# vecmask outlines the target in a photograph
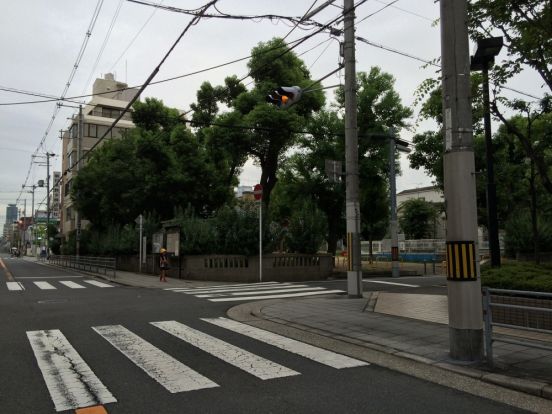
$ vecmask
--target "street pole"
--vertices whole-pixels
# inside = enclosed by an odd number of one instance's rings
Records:
[[[262,282],[262,206],[263,204],[262,197],[259,201],[259,282]]]
[[[141,273],[142,269],[142,247],[143,239],[142,241],[143,227],[143,216],[141,213],[139,216],[139,273]]]
[[[354,27],[354,0],[344,0],[344,42],[343,46],[345,73],[345,83],[344,87],[345,101],[345,151],[346,173],[346,213],[347,247],[348,266],[347,273],[347,289],[349,298],[362,297],[362,277],[360,241],[360,217],[359,194],[358,147],[357,114],[356,85],[355,50]]]
[[[24,252],[24,256],[26,256],[27,255],[26,240],[27,225],[25,224],[27,223],[26,218],[26,199],[24,199],[23,221],[23,240]]]
[[[32,215],[31,219],[32,229],[32,239],[31,252],[33,256],[36,256],[36,245],[35,247],[36,239],[35,235],[36,233],[35,228],[34,211],[34,207],[35,189],[36,187],[33,183],[32,190],[32,212],[31,210]]]
[[[484,110],[484,124],[486,151],[487,181],[487,206],[488,232],[491,263],[491,267],[500,267],[501,261],[498,229],[497,212],[496,187],[494,180],[493,152],[491,126],[489,89],[488,72],[489,62],[485,61],[483,65],[483,88]]]
[[[447,221],[446,247],[447,251],[447,270],[450,354],[453,359],[468,361],[480,361],[483,356],[482,302],[477,235],[477,216],[475,182],[475,174],[470,87],[470,66],[467,24],[467,0],[440,0],[443,107],[443,114],[445,138],[444,159],[444,190],[446,203]]]
[[[82,105],[79,105],[78,135],[77,142],[77,174],[79,173],[81,164],[81,150],[83,134],[83,122]],[[79,257],[80,255],[80,249],[81,227],[81,218],[79,213],[77,209],[75,209],[76,229],[76,238],[75,236],[76,243],[76,256]]]
[[[47,178],[47,191],[46,195],[47,201],[47,214],[46,239],[45,245],[46,247],[46,255],[48,258],[49,254],[49,236],[48,232],[50,221],[50,199],[49,195],[50,191],[50,186],[49,179],[50,181],[49,167],[50,165],[49,160],[51,155],[54,155],[47,152],[46,155]]]
[[[392,277],[400,277],[398,232],[397,213],[396,190],[395,154],[395,149],[396,145],[394,131],[391,131],[389,139],[389,172],[390,194],[390,206],[391,210],[390,215],[391,250],[391,263]]]

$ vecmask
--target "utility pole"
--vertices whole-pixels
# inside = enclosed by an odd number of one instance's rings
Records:
[[[400,277],[399,256],[398,229],[397,216],[396,187],[395,158],[395,149],[396,145],[395,140],[395,133],[392,129],[389,139],[389,173],[390,195],[390,206],[391,210],[390,215],[391,250],[391,269],[392,277]]]
[[[470,69],[469,44],[467,26],[467,0],[440,0],[443,104],[443,115],[445,135],[444,162],[444,188],[447,217],[447,232],[446,236],[450,355],[453,359],[468,361],[477,361],[483,358],[482,302],[477,234],[477,219],[471,102],[470,91]]]
[[[49,252],[49,235],[50,213],[50,171],[49,169],[50,165],[49,161],[50,157],[55,155],[48,152],[46,154],[47,180],[47,191],[46,195],[47,203],[47,214],[46,239],[45,243],[46,249],[46,254],[48,258]]]
[[[347,247],[348,266],[347,273],[347,288],[349,297],[362,297],[362,274],[360,240],[360,220],[359,187],[358,146],[357,115],[356,82],[355,53],[354,24],[354,0],[344,0],[344,42],[343,46],[345,73],[345,84],[344,88],[345,100],[345,151],[346,173],[346,213]]]
[[[77,175],[80,171],[81,161],[81,153],[83,134],[83,122],[82,105],[79,105],[78,135],[77,144]],[[80,214],[77,209],[75,209],[76,229],[76,256],[79,257],[80,255],[80,249],[81,227],[81,218]]]

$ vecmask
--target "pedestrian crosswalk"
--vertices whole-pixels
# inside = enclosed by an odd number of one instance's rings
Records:
[[[221,379],[233,374],[245,373],[263,381],[293,377],[301,375],[300,368],[285,366],[200,330],[215,326],[219,335],[229,331],[253,341],[261,342],[333,369],[355,368],[370,365],[364,361],[356,359],[222,317],[214,318],[201,318],[196,322],[201,325],[199,330],[174,320],[152,322],[148,324],[182,341],[180,347],[191,346],[219,360]],[[124,397],[115,397],[108,387],[116,387],[114,377],[100,379],[59,329],[27,331],[27,337],[56,411],[74,410],[100,404],[114,403]],[[209,378],[187,366],[185,361],[181,361],[161,349],[164,345],[151,343],[122,325],[91,326],[90,328],[169,393],[179,393],[219,387],[216,378]],[[160,335],[155,337],[156,343],[167,339]],[[148,377],[134,376],[135,380],[142,382]],[[102,346],[100,341],[94,345],[96,349]],[[190,355],[184,352],[179,355]]]
[[[219,285],[206,287],[186,288],[166,288],[165,290],[183,294],[192,295],[198,298],[204,298],[212,302],[226,302],[286,298],[312,296],[331,294],[344,293],[344,290],[331,289],[303,284],[272,282],[262,282],[262,283],[228,285]]]
[[[32,288],[35,289],[37,288],[41,290],[73,289],[84,289],[91,286],[102,288],[109,288],[114,287],[114,285],[94,280],[84,279],[78,282],[65,280],[53,281],[31,281],[25,282],[14,281],[6,282],[6,286],[7,290],[12,292],[19,291],[24,291]]]

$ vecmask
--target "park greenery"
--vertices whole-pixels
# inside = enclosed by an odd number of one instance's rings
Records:
[[[151,98],[135,103],[132,115],[136,127],[120,138],[109,141],[93,152],[71,187],[76,209],[91,223],[83,233],[82,249],[91,254],[120,254],[137,252],[135,217],[145,214],[148,239],[166,221],[181,226],[181,251],[187,254],[252,254],[258,250],[258,204],[236,199],[233,192],[245,162],[251,158],[260,167],[263,190],[263,243],[265,251],[316,252],[325,244],[327,253],[334,254],[345,232],[345,181],[341,170],[331,174],[326,170],[327,160],[345,161],[344,116],[344,89],[339,87],[333,92],[322,92],[301,59],[279,38],[254,46],[248,66],[254,84],[246,85],[234,75],[227,76],[222,85],[201,84],[190,116]],[[504,232],[506,252],[511,255],[552,251],[552,112],[550,95],[552,84],[550,68],[551,6],[546,0],[516,2],[480,0],[468,4],[471,40],[502,33],[508,55],[491,69],[491,111],[496,122],[493,141],[500,230]],[[440,79],[428,79],[420,85],[417,95],[417,121],[412,126],[413,108],[405,107],[395,89],[393,76],[375,66],[357,74],[361,230],[363,238],[370,242],[388,237],[389,217],[388,134],[412,130],[414,151],[409,156],[411,167],[424,169],[441,189],[443,185],[443,150]],[[481,93],[482,74],[473,73],[472,78],[474,145],[479,225],[486,226],[486,170]],[[431,238],[435,222],[443,213],[443,206],[413,199],[400,206],[400,225],[407,238]],[[504,90],[508,80],[525,70],[531,70],[542,78],[546,96],[539,100],[514,98]],[[305,91],[300,101],[283,111],[265,100],[278,86],[299,86]],[[417,130],[419,120],[433,120],[436,128],[425,131]],[[66,252],[73,250],[74,236],[63,247]]]

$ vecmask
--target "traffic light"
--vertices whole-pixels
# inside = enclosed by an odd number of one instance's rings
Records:
[[[274,90],[271,94],[267,96],[267,102],[275,105],[282,109],[287,108],[299,101],[302,95],[302,89],[296,85],[291,87],[280,87]]]

